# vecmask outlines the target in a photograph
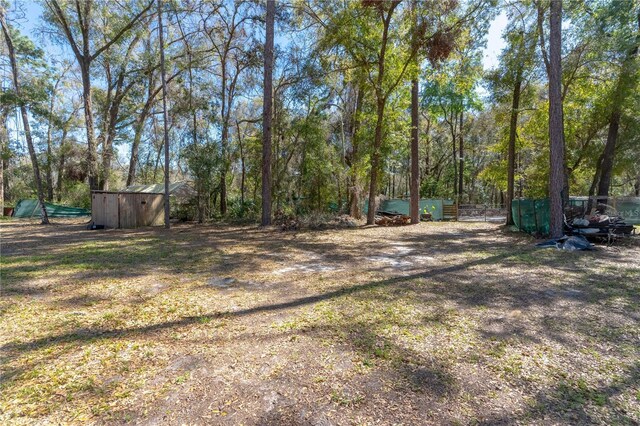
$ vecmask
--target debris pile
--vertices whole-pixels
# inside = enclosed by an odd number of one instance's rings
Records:
[[[315,214],[301,218],[301,221],[303,226],[307,228],[316,230],[333,229],[356,228],[358,224],[357,220],[350,216],[345,214],[339,215]]]
[[[330,229],[356,228],[359,224],[357,219],[345,214],[339,215],[335,215],[319,213],[314,213],[306,215],[297,216],[293,214],[287,214],[281,211],[275,213],[274,224],[282,231],[297,231],[303,229],[321,230]]]
[[[354,228],[358,226],[356,220],[352,217],[348,215],[341,215],[336,217],[330,222],[329,226],[339,228]]]
[[[582,236],[592,239],[605,239],[610,242],[618,238],[630,236],[635,234],[635,230],[634,226],[625,222],[611,206],[599,204],[593,215],[586,215],[574,207],[565,209],[565,231],[567,235],[573,235]]]
[[[375,224],[381,226],[398,226],[407,225],[411,223],[411,217],[397,212],[389,212],[377,211],[375,218]]]
[[[281,231],[296,231],[300,229],[300,222],[295,215],[287,214],[281,211],[277,211],[274,220],[274,224],[278,226]]]
[[[579,250],[583,251],[588,250],[593,250],[594,244],[590,243],[587,239],[582,236],[563,236],[562,238],[549,240],[535,245],[544,248],[549,248],[554,247],[560,250],[573,251]]]

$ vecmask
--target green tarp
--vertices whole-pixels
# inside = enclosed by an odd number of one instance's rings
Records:
[[[433,199],[422,199],[419,201],[420,213],[422,214],[427,212],[432,214],[432,220],[443,220],[443,205],[449,205],[453,204],[453,200]],[[406,215],[410,215],[409,208],[410,210],[410,205],[409,200],[395,199],[389,199],[382,201],[382,202],[379,208],[380,211],[391,212],[397,212]],[[365,215],[368,211],[368,202],[365,201],[364,210]]]
[[[79,217],[84,216],[88,216],[91,214],[90,210],[79,208],[70,207],[53,204],[45,202],[45,206],[48,216],[52,218]],[[14,209],[13,217],[20,218],[24,218],[41,217],[41,211],[39,201],[35,199],[19,200]]]
[[[531,234],[540,234],[545,235],[549,233],[550,213],[548,199],[516,199],[512,201],[512,213],[516,227],[521,230]]]

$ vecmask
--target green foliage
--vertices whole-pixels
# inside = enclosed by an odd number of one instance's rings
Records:
[[[379,156],[377,192],[387,196],[406,196],[409,171],[410,79],[420,80],[420,192],[423,197],[453,197],[457,190],[460,139],[464,141],[462,203],[499,203],[506,189],[508,137],[515,80],[523,80],[516,134],[516,194],[536,198],[547,195],[549,142],[546,72],[540,46],[547,27],[546,1],[516,0],[499,4],[493,0],[447,1],[432,0],[398,2],[296,0],[286,7],[278,7],[274,78],[273,169],[273,208],[292,214],[314,214],[327,211],[344,212],[365,201],[373,159]],[[262,5],[255,2],[221,3],[166,1],[165,5],[171,180],[190,180],[200,195],[182,214],[211,218],[220,206],[221,180],[225,176],[229,219],[255,218],[260,200],[262,155]],[[631,53],[638,39],[637,6],[633,2],[597,0],[587,2],[569,1],[564,9],[563,83],[566,159],[572,194],[585,194],[590,188],[606,140],[610,115],[618,105],[622,115],[613,171],[613,195],[633,195],[640,173],[640,102],[634,94],[639,91],[640,65]],[[134,183],[158,183],[163,169],[157,33],[153,14],[145,15],[92,64],[94,119],[99,164],[110,125],[114,125],[113,155],[109,179],[111,190],[124,187],[134,140],[139,141]],[[52,2],[43,3],[43,19],[52,41],[63,46],[63,60],[48,58],[47,40],[35,43],[12,27],[25,89],[24,99],[17,99],[11,90],[0,91],[0,107],[10,116],[4,125],[14,130],[12,109],[22,101],[29,107],[38,158],[44,175],[50,174],[55,195],[75,205],[86,205],[88,199],[81,195],[87,175],[86,145],[79,73],[65,34],[51,12]],[[94,51],[119,32],[147,3],[141,0],[121,3],[93,1],[89,45]],[[7,159],[7,198],[30,195],[34,184],[23,166],[26,153],[12,131],[2,153]],[[499,11],[509,19],[503,35],[506,45],[494,70],[483,70],[482,57],[488,24]],[[69,21],[75,41],[82,40],[75,2],[58,0]],[[380,121],[382,138],[376,143],[377,107],[380,101],[386,107]],[[389,22],[383,68],[381,60],[385,20]],[[538,26],[538,2],[542,7],[542,26]],[[223,142],[222,129],[230,130]],[[118,95],[119,109],[113,112]]]
[[[210,216],[213,209],[211,197],[214,192],[219,189],[219,183],[217,179],[222,163],[218,146],[210,141],[201,145],[195,144],[188,145],[183,151],[182,156],[183,154],[190,172],[194,180],[194,185],[200,200],[198,208]]]

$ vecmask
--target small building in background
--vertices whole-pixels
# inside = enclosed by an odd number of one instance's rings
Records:
[[[92,191],[92,206],[91,213],[93,226],[109,228],[134,228],[150,226],[162,226],[164,222],[164,184],[153,184],[151,185],[132,185],[121,191],[114,192],[102,191]],[[170,183],[169,191],[173,204],[186,203],[195,195],[195,191],[185,182]]]

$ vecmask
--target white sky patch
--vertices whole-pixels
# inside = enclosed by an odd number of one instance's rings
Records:
[[[506,41],[502,38],[502,34],[508,23],[507,13],[503,11],[494,19],[489,28],[487,39],[487,44],[483,52],[483,69],[488,70],[497,67],[499,63],[499,56],[502,50],[506,45]]]

